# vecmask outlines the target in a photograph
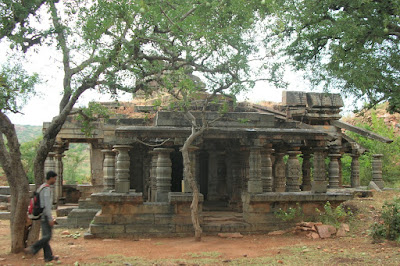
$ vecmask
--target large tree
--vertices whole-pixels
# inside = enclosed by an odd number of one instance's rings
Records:
[[[400,92],[399,87],[400,75],[400,5],[398,1],[388,0],[278,0],[274,1],[277,18],[273,32],[278,38],[271,38],[266,41],[278,40],[282,45],[282,52],[289,57],[290,63],[300,70],[305,70],[314,85],[324,85],[326,89],[336,88],[348,95],[352,95],[368,103],[368,108],[382,101],[389,101],[391,111],[400,111]]]
[[[36,184],[43,182],[45,158],[55,143],[57,135],[76,102],[85,91],[93,89],[105,93],[115,94],[119,89],[133,93],[140,89],[150,93],[155,89],[152,85],[155,81],[163,84],[181,100],[183,110],[188,110],[185,106],[187,96],[198,88],[184,78],[176,80],[177,76],[188,75],[193,72],[199,72],[212,95],[219,93],[236,93],[244,89],[244,83],[253,84],[249,69],[250,54],[256,51],[254,32],[249,30],[256,18],[256,11],[263,3],[256,1],[255,3],[242,0],[212,1],[200,1],[160,0],[135,2],[128,0],[69,1],[61,2],[49,0],[37,2],[36,9],[29,6],[24,12],[26,16],[15,30],[7,35],[16,47],[24,52],[33,45],[44,44],[54,45],[59,49],[64,73],[59,113],[48,127],[39,146],[34,163],[34,171]],[[22,193],[28,194],[26,181],[22,184],[14,181],[19,173],[16,168],[11,167],[7,175],[10,185],[16,189],[12,196],[14,206],[11,223],[12,245],[12,252],[18,252],[23,248],[21,227],[25,218],[27,198],[20,198]],[[5,131],[6,127],[0,127],[1,133],[14,140],[15,145],[0,150],[5,159],[2,165],[6,165],[11,161],[20,161],[18,140],[14,131]],[[39,28],[24,27],[29,19],[39,7],[44,11],[34,19],[41,17],[43,25],[49,24],[49,28]],[[1,123],[14,127],[4,111],[0,117]],[[12,24],[5,20],[1,26]],[[194,133],[198,130],[193,123]],[[22,4],[17,8],[25,8]],[[14,222],[19,221],[19,225]]]

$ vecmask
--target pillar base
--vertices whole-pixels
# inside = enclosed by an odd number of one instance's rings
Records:
[[[328,185],[327,181],[313,181],[312,183],[312,187],[311,191],[315,193],[326,193],[327,191],[327,183]]]
[[[118,193],[128,193],[130,190],[130,181],[117,181],[117,183],[115,185],[115,192]]]
[[[382,189],[386,186],[384,186],[384,181],[382,180],[371,180],[381,189]]]
[[[263,185],[262,180],[249,180],[248,183],[248,192],[251,193],[263,193]]]

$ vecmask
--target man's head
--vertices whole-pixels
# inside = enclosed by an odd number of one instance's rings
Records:
[[[48,171],[46,175],[46,182],[51,185],[55,184],[57,175],[54,171]]]

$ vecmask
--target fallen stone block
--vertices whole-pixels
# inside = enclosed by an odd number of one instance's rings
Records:
[[[307,237],[313,239],[319,239],[320,238],[318,233],[314,232],[311,232],[307,234]]]
[[[288,232],[284,230],[279,230],[277,231],[269,232],[267,235],[273,236],[282,235]]]
[[[240,233],[218,233],[218,236],[222,238],[243,238],[243,235]]]
[[[336,233],[336,228],[334,226],[328,225],[317,225],[315,226],[319,235],[321,239],[328,238],[329,238],[334,234]]]
[[[369,184],[368,188],[371,189],[372,189],[378,192],[382,192],[382,191],[377,184],[373,181],[372,180]]]

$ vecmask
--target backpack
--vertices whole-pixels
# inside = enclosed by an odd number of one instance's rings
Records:
[[[40,187],[38,191],[34,191],[33,195],[30,200],[28,210],[28,218],[32,220],[38,220],[40,219],[44,208],[41,208],[40,201],[40,193],[45,187],[49,187],[50,186],[46,184],[46,185]]]

